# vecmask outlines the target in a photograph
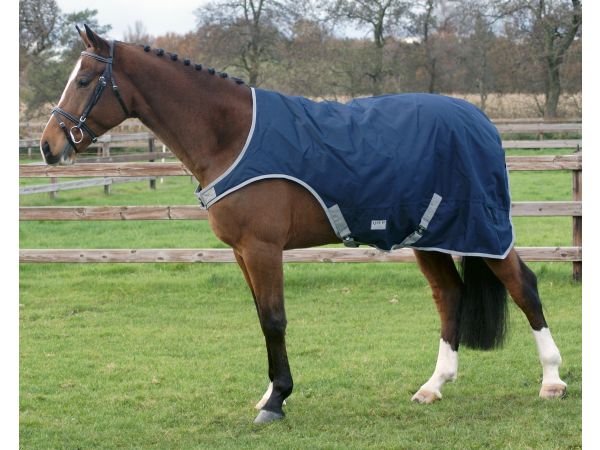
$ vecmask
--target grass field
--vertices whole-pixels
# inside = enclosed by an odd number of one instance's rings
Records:
[[[459,380],[446,386],[443,401],[427,406],[410,403],[410,397],[431,374],[437,353],[439,322],[426,282],[414,264],[289,264],[285,266],[289,356],[296,387],[288,402],[286,420],[264,427],[252,426],[253,406],[267,387],[266,355],[254,307],[240,271],[235,265],[137,264],[20,265],[20,440],[22,449],[129,448],[244,448],[357,448],[577,448],[581,446],[581,285],[571,282],[569,263],[535,264],[531,267],[536,271],[548,320],[563,357],[562,378],[569,384],[568,397],[559,401],[543,401],[537,397],[541,375],[534,342],[524,316],[511,305],[511,330],[506,348],[492,352],[460,351]],[[181,221],[153,222],[23,222],[19,240],[22,248],[222,247],[204,222]],[[98,188],[61,193],[53,202],[46,195],[21,196],[21,205],[192,204],[195,200],[189,178],[169,178],[152,193],[145,183],[115,186],[109,198]],[[513,200],[569,200],[572,180],[568,172],[540,173],[512,173],[511,184]],[[570,218],[515,218],[518,245],[570,245]]]

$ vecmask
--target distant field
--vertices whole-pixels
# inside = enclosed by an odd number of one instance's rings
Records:
[[[285,268],[289,358],[296,385],[286,409],[285,421],[260,428],[251,425],[254,404],[267,386],[265,345],[249,292],[236,265],[228,264],[20,264],[20,443],[22,449],[79,448],[233,449],[264,448],[305,449],[426,448],[577,448],[581,446],[581,286],[570,281],[571,265],[566,263],[531,264],[537,274],[545,310],[565,363],[561,372],[569,387],[567,399],[549,402],[537,398],[542,373],[526,318],[511,306],[511,330],[506,348],[491,352],[460,351],[459,379],[445,388],[443,401],[428,406],[412,404],[409,398],[432,373],[437,352],[439,321],[426,282],[414,264],[287,264]],[[212,234],[206,221],[130,222],[21,222],[20,247],[25,248],[225,247]],[[99,187],[60,193],[55,201],[46,194],[21,196],[21,205],[90,205],[195,204],[194,185],[187,176],[158,182],[156,191],[150,191],[146,182],[114,186],[108,198]],[[571,200],[571,172],[511,173],[513,200]],[[514,218],[518,246],[571,245],[571,218]]]

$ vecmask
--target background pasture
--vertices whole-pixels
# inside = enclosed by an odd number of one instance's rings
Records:
[[[530,330],[522,314],[511,306],[511,330],[506,348],[489,353],[461,350],[458,382],[446,386],[443,401],[431,406],[411,404],[410,397],[432,372],[437,351],[439,320],[424,279],[414,264],[287,264],[285,268],[289,355],[296,386],[287,406],[287,420],[262,428],[252,427],[253,407],[267,385],[263,340],[250,295],[237,266],[229,264],[21,264],[20,334],[21,348],[21,446],[25,448],[406,448],[568,448],[581,446],[581,285],[572,281],[569,263],[532,263],[537,274],[547,315],[564,360],[562,373],[569,386],[567,399],[547,403],[536,397],[542,376]],[[210,232],[207,221],[128,221],[120,222],[21,222],[20,246],[26,248],[97,248],[224,247]],[[22,196],[20,205],[192,204],[195,200],[189,177],[172,177],[150,192],[147,182],[114,186],[108,198],[100,188],[61,192],[53,201],[45,194]],[[571,200],[571,172],[513,172],[510,183],[514,200]],[[515,218],[518,245],[571,245],[571,221],[569,217],[528,218]]]

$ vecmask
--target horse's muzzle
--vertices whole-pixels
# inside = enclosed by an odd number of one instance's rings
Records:
[[[58,163],[61,159],[61,155],[53,155],[50,149],[50,147],[47,141],[41,145],[41,149],[42,155],[46,164],[50,165],[54,165]]]
[[[49,165],[73,165],[74,161],[72,156],[74,152],[74,150],[68,142],[64,147],[60,155],[53,155],[50,149],[48,142],[44,142],[41,148],[42,154],[45,162]]]

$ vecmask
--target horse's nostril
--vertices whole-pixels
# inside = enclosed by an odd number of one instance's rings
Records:
[[[43,155],[45,156],[51,153],[50,151],[50,147],[47,141],[45,141],[41,147]]]
[[[46,140],[42,145],[41,147],[42,155],[44,159],[47,164],[55,164],[60,160],[60,156],[55,156],[51,153],[50,146]]]

